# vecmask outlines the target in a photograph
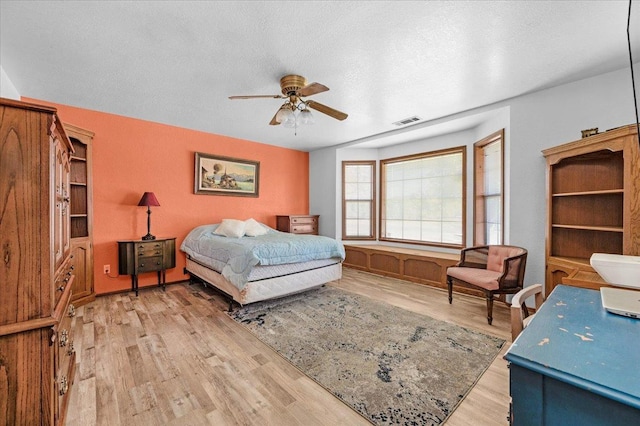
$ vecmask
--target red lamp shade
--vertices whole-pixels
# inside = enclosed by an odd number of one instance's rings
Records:
[[[140,200],[138,204],[138,206],[160,206],[160,205],[154,193],[152,192],[145,192]]]
[[[160,205],[154,193],[152,192],[145,192],[142,197],[138,205],[139,206],[147,206],[147,234],[141,238],[144,240],[153,240],[156,238],[150,232],[150,228],[151,224],[150,217],[151,213],[150,206],[160,206]]]

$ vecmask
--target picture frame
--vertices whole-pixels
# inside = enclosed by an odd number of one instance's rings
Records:
[[[259,197],[259,170],[260,162],[196,152],[195,155],[195,167],[194,190],[194,194],[254,197]]]

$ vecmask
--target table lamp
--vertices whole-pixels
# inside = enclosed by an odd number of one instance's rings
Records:
[[[145,192],[142,197],[137,206],[147,206],[147,212],[148,216],[147,221],[147,234],[141,238],[143,240],[154,240],[156,237],[150,233],[150,217],[151,213],[150,206],[160,206],[160,205],[154,193],[152,192]]]

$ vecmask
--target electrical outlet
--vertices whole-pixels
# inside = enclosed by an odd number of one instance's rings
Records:
[[[109,274],[110,272],[110,265],[106,264],[108,265],[104,265],[104,274]]]

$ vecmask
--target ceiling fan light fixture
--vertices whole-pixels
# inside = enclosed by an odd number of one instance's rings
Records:
[[[294,113],[290,111],[286,118],[283,122],[281,122],[282,125],[287,128],[291,128],[296,127],[297,123],[296,122],[296,117]]]
[[[299,115],[300,121],[301,124],[306,125],[312,125],[315,123],[315,119],[313,115],[310,110],[308,110],[305,106],[305,109],[301,110]]]
[[[295,128],[299,125],[311,125],[315,123],[315,118],[309,109],[310,108],[321,113],[340,121],[345,120],[348,116],[348,114],[311,100],[307,101],[305,98],[316,94],[328,91],[330,89],[322,84],[315,82],[308,84],[304,77],[297,75],[286,75],[280,79],[280,86],[282,95],[253,95],[231,96],[228,99],[242,99],[265,98],[285,99],[285,102],[280,107],[268,124],[274,126],[282,124],[284,127]]]
[[[277,122],[283,124],[292,117],[293,117],[293,113],[289,104],[285,103],[276,114],[275,119]]]

